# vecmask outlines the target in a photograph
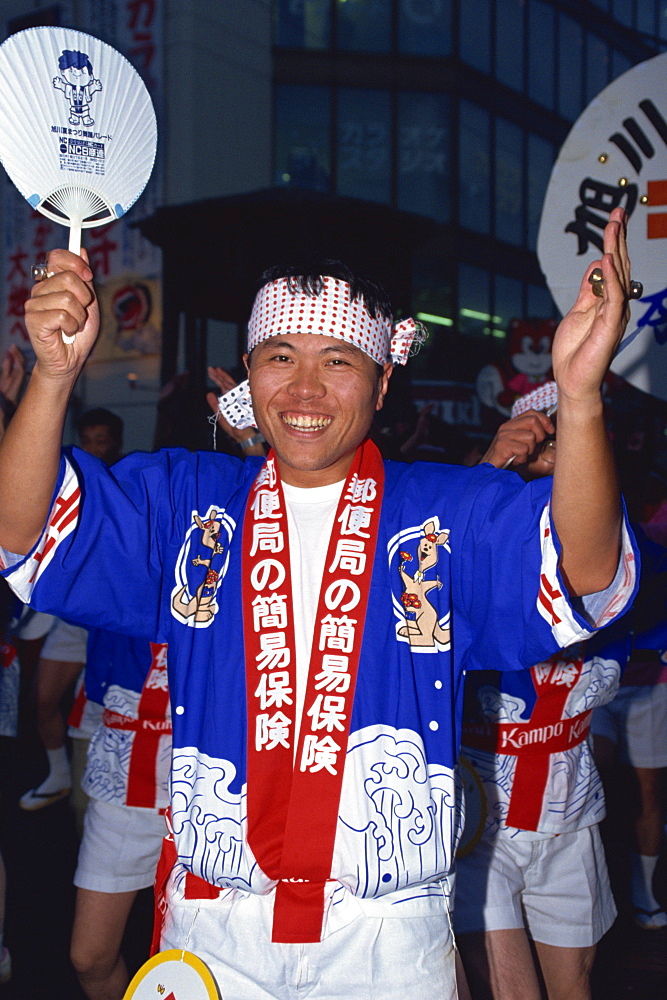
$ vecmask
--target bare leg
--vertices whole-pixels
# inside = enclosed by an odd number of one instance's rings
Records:
[[[523,928],[459,934],[457,942],[463,961],[471,993],[475,1000],[541,1000],[542,995],[528,936]]]
[[[596,946],[577,948],[557,947],[538,942],[534,942],[543,977],[547,990],[548,1000],[590,1000],[591,996],[590,978],[594,961]]]
[[[661,783],[664,769],[652,769],[635,767],[633,772],[637,782],[639,797],[639,811],[634,823],[634,830],[638,853],[647,856],[658,856],[660,849],[662,830],[661,801]]]
[[[41,657],[37,672],[37,728],[48,759],[48,775],[37,788],[31,789],[21,797],[20,805],[23,809],[32,810],[47,806],[68,794],[71,786],[70,768],[65,744],[66,728],[60,707],[61,698],[67,689],[76,679],[83,667],[81,662],[59,661]]]
[[[78,976],[81,987],[89,1000],[122,1000],[129,982],[129,976],[120,950],[124,931],[131,908],[137,893],[133,891],[114,893],[107,893],[78,888],[71,948],[71,959]]]
[[[458,1000],[472,1000],[472,996],[469,989],[465,971],[460,954],[457,947],[455,953],[457,992]]]
[[[37,726],[40,738],[46,750],[59,748],[64,745],[66,732],[65,722],[60,709],[60,701],[70,685],[74,683],[83,668],[83,664],[42,658],[39,662],[37,681]]]
[[[633,825],[636,852],[631,852],[631,901],[635,911],[635,921],[646,930],[658,930],[667,926],[667,916],[653,892],[653,877],[659,856],[662,834],[661,786],[664,769],[655,769],[632,767],[632,773],[636,786],[638,803]]]

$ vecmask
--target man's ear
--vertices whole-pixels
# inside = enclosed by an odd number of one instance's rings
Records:
[[[379,380],[378,395],[376,403],[376,412],[383,408],[384,399],[388,390],[389,380],[393,372],[394,367],[392,362],[385,362],[383,366],[383,370]]]
[[[250,367],[249,362],[249,355],[247,352],[243,355],[242,360],[247,372],[249,372]]]

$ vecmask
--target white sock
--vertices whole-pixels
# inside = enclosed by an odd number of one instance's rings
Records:
[[[631,900],[634,907],[648,913],[662,908],[653,894],[652,887],[653,876],[657,865],[658,856],[646,856],[631,852]]]
[[[54,793],[71,786],[71,776],[69,763],[65,746],[64,745],[55,749],[46,750],[49,767],[49,773],[47,777],[36,790],[41,793]]]

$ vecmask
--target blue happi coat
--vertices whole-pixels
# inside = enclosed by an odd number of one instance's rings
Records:
[[[387,462],[383,504],[349,737],[332,868],[332,879],[358,897],[389,896],[397,905],[433,891],[432,882],[450,870],[458,826],[455,783],[464,671],[482,668],[512,670],[538,663],[561,647],[590,637],[594,626],[569,602],[557,568],[559,545],[548,515],[549,481],[525,485],[516,474],[483,466],[473,468]],[[248,494],[263,461],[176,450],[129,456],[111,469],[76,448],[63,459],[54,507],[45,535],[26,558],[6,556],[7,575],[19,595],[36,607],[83,623],[169,643],[169,682],[173,715],[172,817],[179,859],[186,869],[217,885],[264,893],[274,885],[259,868],[246,842],[246,698],[243,643],[241,531]],[[598,625],[614,619],[632,597],[635,581],[633,542],[626,536],[618,581],[597,617]],[[419,552],[429,536],[429,560]]]

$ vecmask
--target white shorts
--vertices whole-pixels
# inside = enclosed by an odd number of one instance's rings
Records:
[[[572,833],[558,835],[538,840],[511,838],[501,832],[493,838],[482,838],[471,853],[457,862],[455,907],[452,923],[457,934],[525,927],[533,940],[552,946],[583,948],[597,943],[615,921],[616,909],[611,891],[603,848],[597,824]]]
[[[153,885],[156,867],[166,829],[164,816],[148,809],[131,808],[91,799],[84,818],[84,830],[73,881],[76,886],[95,891],[111,893],[139,890]]]
[[[27,606],[24,606],[20,617],[16,627],[14,633],[18,638],[26,640],[33,640],[41,638],[47,635],[56,620],[54,616],[44,613],[37,612]]]
[[[292,1000],[297,996],[307,996],[309,1000],[456,1000],[454,944],[444,901],[438,914],[403,917],[369,917],[348,893],[345,904],[354,907],[354,917],[316,943],[282,944],[271,942],[274,891],[265,896],[233,890],[221,899],[205,900],[170,900],[161,942],[161,949],[186,947],[208,965],[216,980],[222,996],[242,1000]]]
[[[56,618],[53,625],[46,638],[40,654],[42,658],[58,661],[74,663],[86,663],[87,630],[82,627],[71,625],[64,621]]]
[[[620,759],[634,767],[652,769],[667,768],[667,682],[653,685],[621,686],[611,702],[594,710],[591,725],[592,734],[609,738],[617,747]]]

